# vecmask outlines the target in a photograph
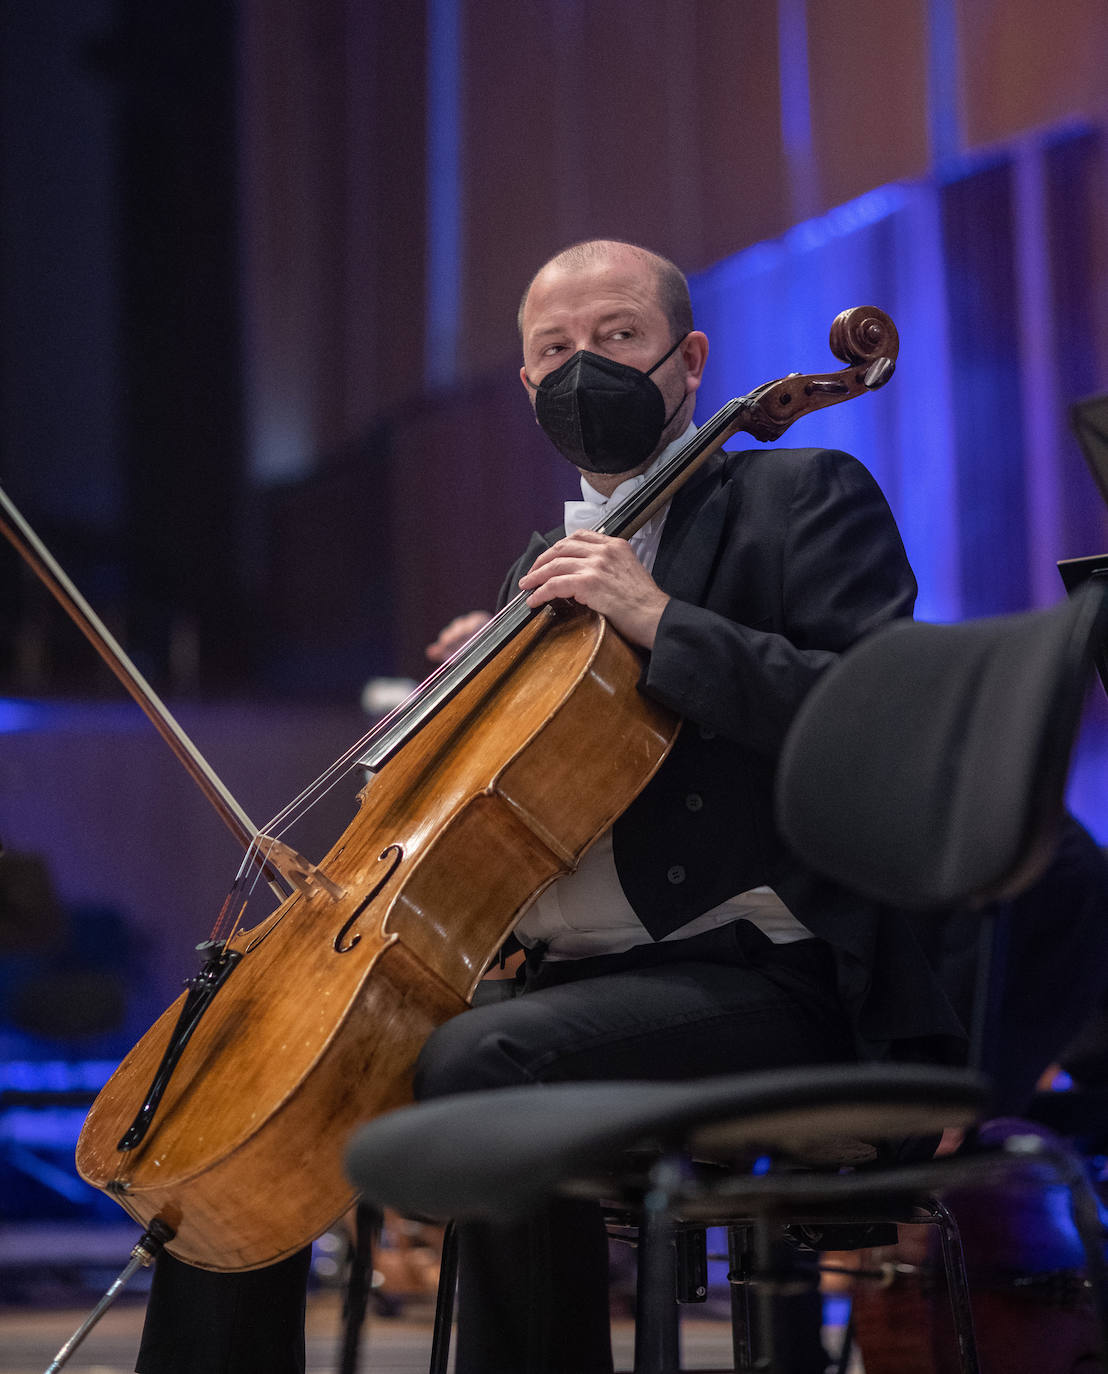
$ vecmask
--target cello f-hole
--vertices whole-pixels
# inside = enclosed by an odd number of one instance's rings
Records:
[[[360,934],[354,936],[347,944],[342,943],[351,928],[368,906],[375,900],[395,871],[403,856],[402,846],[394,843],[386,847],[378,857],[378,862],[383,861],[390,853],[394,855],[387,871],[361,902],[337,934],[333,943],[333,947],[336,953],[346,953],[353,949],[361,939]]]

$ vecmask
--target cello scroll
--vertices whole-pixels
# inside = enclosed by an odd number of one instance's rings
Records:
[[[840,372],[821,374],[796,374],[765,384],[744,398],[746,413],[738,428],[767,443],[778,439],[797,418],[812,411],[850,399],[883,386],[892,376],[898,354],[899,340],[895,324],[885,312],[875,307],[861,306],[842,311],[833,321],[830,332],[830,347],[833,354],[848,364]]]

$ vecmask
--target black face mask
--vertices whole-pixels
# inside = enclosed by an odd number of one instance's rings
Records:
[[[578,467],[597,474],[617,474],[642,465],[657,448],[661,436],[685,400],[684,396],[667,418],[663,396],[651,376],[683,343],[684,334],[647,372],[585,350],[579,351],[543,379],[537,388],[527,379],[534,392],[537,422],[565,458]]]

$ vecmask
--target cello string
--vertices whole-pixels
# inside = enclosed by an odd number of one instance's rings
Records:
[[[262,854],[262,838],[279,839],[350,772],[369,748],[407,720],[417,716],[424,702],[454,677],[463,682],[501,647],[504,633],[520,615],[528,593],[520,591],[428,676],[413,692],[367,731],[266,823],[250,843],[231,892],[241,890],[255,852]],[[701,454],[716,447],[726,439],[725,426],[738,402],[731,402],[720,410],[656,473],[609,512],[598,510],[597,519],[589,528],[596,532],[609,532],[618,537],[628,537],[637,514]],[[246,897],[252,896],[257,884],[260,866],[256,864]],[[272,842],[265,850],[264,858],[272,861]]]
[[[521,590],[440,665],[406,698],[388,713],[263,827],[262,831],[281,834],[349,770],[348,763],[352,755],[362,755],[408,718],[415,716],[422,704],[453,677],[465,679],[501,646],[503,633],[519,615],[529,594]],[[717,446],[727,436],[716,433],[721,419],[736,403],[730,402],[698,431],[665,466],[663,473],[657,474],[653,483],[648,484],[651,497],[679,474],[683,466],[704,449]],[[599,511],[596,523],[588,528],[599,531],[625,513],[632,512],[643,492],[641,488],[625,499],[606,519]],[[624,532],[617,529],[613,533],[619,536]]]
[[[443,687],[449,688],[452,677],[460,687],[501,648],[529,593],[520,591],[440,665],[419,686],[335,760],[255,834],[245,854],[230,895],[242,889],[255,852],[261,854],[262,838],[270,839],[263,859],[272,860],[273,844],[353,770],[369,748],[411,719],[417,727],[425,717],[420,708]],[[641,514],[687,470],[692,471],[697,460],[718,447],[739,427],[734,422],[736,413],[745,408],[756,394],[728,403],[698,429],[697,433],[664,465],[612,510],[600,510],[591,530],[627,539],[641,521]],[[263,867],[256,863],[246,898],[252,896]],[[228,940],[241,925],[241,911]],[[227,903],[216,925],[222,925]],[[407,742],[402,735],[394,750]],[[391,755],[386,755],[378,765],[382,767]]]
[[[371,747],[408,720],[416,717],[424,703],[452,678],[464,681],[502,646],[504,632],[518,617],[529,593],[520,591],[428,676],[412,693],[379,721],[262,828],[265,833],[280,837],[341,779]],[[668,487],[693,459],[718,446],[726,437],[725,426],[738,402],[731,401],[705,423],[655,475],[606,514],[600,511],[591,529],[603,532],[609,529],[616,537],[626,537],[638,510]]]
[[[516,620],[524,606],[528,593],[520,591],[440,665],[406,698],[377,722],[266,823],[258,834],[280,838],[348,774],[370,747],[417,713],[424,702],[452,678],[465,679],[501,646],[503,632]],[[710,421],[665,467],[667,479],[694,453],[711,427]],[[599,530],[623,509],[631,507],[642,491],[631,494],[606,520],[600,512],[591,530]],[[242,864],[245,869],[255,851],[260,852],[259,836],[255,836]]]
[[[239,929],[245,909],[256,888],[263,865],[254,860],[255,854],[264,862],[272,862],[273,841],[278,840],[352,771],[368,748],[416,711],[424,700],[455,675],[465,679],[500,647],[502,634],[520,613],[529,593],[520,591],[513,597],[406,697],[341,754],[255,833],[245,853],[212,935],[216,940],[234,896],[245,888],[245,899],[226,941],[230,941]],[[603,524],[599,515],[593,531]]]
[[[527,594],[520,592],[453,654],[433,671],[414,691],[338,757],[263,826],[260,833],[279,837],[344,776],[350,772],[366,749],[393,728],[429,694],[455,674],[490,654],[505,624],[518,614]]]
[[[405,721],[411,722],[413,732],[449,698],[452,682],[455,691],[501,649],[509,636],[526,624],[527,615],[521,619],[529,593],[520,591],[400,704],[362,738],[354,749],[381,768],[408,741],[403,731]],[[657,473],[606,513],[599,511],[591,529],[627,538],[641,521],[641,512],[678,484],[683,472],[692,472],[696,461],[719,446],[733,429],[732,419],[741,402],[731,401],[706,422]],[[538,610],[526,607],[529,616]],[[381,745],[374,755],[372,745]]]
[[[272,845],[264,842],[280,838],[355,768],[365,749],[409,714],[429,692],[449,679],[452,674],[469,675],[473,665],[491,657],[505,625],[517,615],[527,595],[521,592],[511,600],[426,679],[414,692],[347,749],[265,824],[254,837],[244,856],[231,892],[242,891],[250,874],[247,897],[252,896],[257,884],[259,868],[254,859],[255,854],[272,863]]]
[[[528,593],[520,591],[440,665],[406,698],[377,722],[268,821],[254,838],[244,857],[240,875],[246,870],[255,852],[261,853],[260,836],[280,838],[357,766],[358,759],[375,743],[415,714],[428,697],[455,677],[465,679],[500,647],[504,630],[516,620],[524,606]],[[695,437],[667,465],[667,475],[679,466],[686,453],[696,447]],[[597,520],[590,528],[596,531],[606,523],[599,511]],[[631,506],[636,493],[620,506]],[[252,894],[257,881],[256,875],[249,888]],[[264,856],[270,858],[271,845]]]

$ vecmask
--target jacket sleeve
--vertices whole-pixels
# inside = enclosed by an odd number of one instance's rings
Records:
[[[546,534],[533,533],[526,549],[509,570],[502,583],[497,597],[495,609],[499,611],[520,593],[519,580],[528,570],[541,553],[564,534],[564,529],[560,527]]]
[[[877,484],[861,464],[842,452],[796,450],[793,477],[776,512],[757,506],[754,515],[772,513],[777,529],[750,529],[750,503],[741,498],[741,487],[731,493],[733,510],[707,606],[672,598],[665,609],[643,678],[643,689],[685,718],[771,757],[778,753],[795,712],[814,681],[852,642],[893,618],[911,615],[917,587],[890,510]],[[765,613],[744,624],[752,600],[748,583],[757,580],[778,590],[759,607]]]

